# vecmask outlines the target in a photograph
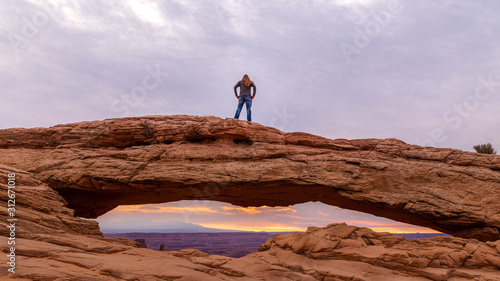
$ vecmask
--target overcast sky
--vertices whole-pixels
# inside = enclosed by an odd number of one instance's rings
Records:
[[[118,117],[165,114],[211,115],[226,118],[233,117],[237,102],[233,94],[233,86],[246,72],[257,86],[257,95],[253,103],[253,121],[287,131],[303,131],[331,138],[398,138],[408,143],[471,150],[473,145],[488,142],[500,149],[498,130],[500,99],[500,28],[500,1],[429,0],[234,1],[116,0],[104,1],[92,0],[1,0],[0,11],[1,89],[0,128],[50,126],[58,124]]]

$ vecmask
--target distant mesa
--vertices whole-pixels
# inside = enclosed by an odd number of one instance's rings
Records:
[[[105,237],[114,238],[125,238],[139,242],[143,242],[150,249],[162,251],[180,251],[190,249],[196,249],[212,255],[219,255],[229,257],[239,258],[257,251],[259,247],[267,240],[273,237],[273,233],[238,232],[216,233],[135,233],[110,233],[104,234]]]
[[[179,221],[177,220],[164,222],[160,224],[155,222],[151,220],[139,219],[134,220],[127,220],[125,225],[130,225],[133,227],[124,227],[124,221],[107,222],[103,225],[101,223],[101,231],[104,233],[129,233],[133,232],[148,233],[203,233],[228,232],[240,232],[235,230],[230,230],[211,228],[205,227],[201,225]]]
[[[410,145],[395,139],[332,140],[304,133],[284,133],[274,128],[238,120],[180,115],[176,116],[149,116],[76,123],[45,128],[0,130],[0,163],[30,172],[34,177],[54,188],[66,201],[77,217],[96,218],[120,205],[173,202],[183,200],[214,200],[241,206],[283,206],[314,201],[430,228],[459,237],[493,241],[500,238],[500,156],[480,154],[450,149],[442,149]]]
[[[196,249],[212,255],[219,255],[237,258],[242,257],[257,251],[262,244],[277,234],[291,234],[294,232],[282,233],[252,232],[211,233],[146,233],[134,232],[132,233],[105,233],[104,236],[112,238],[121,237],[137,241],[146,244],[149,249],[164,251],[179,251],[189,249]],[[400,236],[410,240],[413,239],[418,239],[445,236],[449,237],[449,235],[437,233],[423,233],[421,234],[393,234],[396,236]]]
[[[138,242],[141,249],[142,248],[148,248],[146,242],[147,241],[143,238],[142,238],[135,239],[135,242]]]

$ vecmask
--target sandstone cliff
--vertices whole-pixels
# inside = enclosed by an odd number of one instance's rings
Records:
[[[0,130],[0,208],[0,280],[275,280],[451,280],[500,280],[499,200],[498,177],[500,162],[497,156],[481,155],[448,149],[425,148],[406,144],[397,140],[330,140],[302,133],[285,133],[253,123],[212,117],[168,116],[150,116],[61,125],[49,128]],[[311,200],[381,215],[398,220],[433,227],[456,235],[492,241],[483,243],[475,239],[445,237],[411,240],[344,224],[332,224],[323,228],[309,228],[306,232],[275,236],[260,247],[259,251],[238,259],[211,255],[195,250],[164,252],[138,248],[138,243],[129,240],[103,238],[96,222],[73,216],[95,217],[121,204],[164,202],[192,198],[224,201],[243,206],[274,205],[287,205]],[[16,172],[16,274],[7,273],[7,236],[7,174]]]
[[[67,202],[47,185],[33,178],[30,174],[11,167],[0,166],[0,175],[16,172],[17,207],[16,216],[18,220],[16,231],[16,265],[15,274],[9,273],[6,255],[10,252],[7,242],[6,224],[7,214],[5,206],[0,206],[0,247],[2,251],[0,258],[0,280],[210,280],[346,280],[369,281],[378,280],[411,281],[427,280],[444,281],[478,280],[489,281],[500,281],[500,240],[495,242],[480,242],[474,239],[443,237],[415,240],[409,240],[386,233],[377,233],[368,229],[342,224],[332,224],[324,228],[312,227],[305,232],[285,235],[276,235],[261,246],[257,252],[238,259],[211,255],[192,249],[173,252],[165,252],[139,248],[138,242],[117,238],[103,238],[95,222],[73,217],[73,211],[64,206]],[[0,194],[4,202],[7,186],[2,175]]]
[[[409,145],[396,139],[332,140],[304,133],[284,133],[276,129],[249,122],[211,117],[175,116],[147,116],[68,124],[45,128],[0,130],[0,163],[28,171],[37,179],[49,185],[65,198],[77,216],[95,218],[122,204],[134,204],[168,202],[194,198],[220,201],[242,206],[283,206],[310,201],[320,201],[327,204],[369,213],[408,223],[432,228],[456,236],[486,241],[500,239],[500,156],[479,154],[450,149],[441,149]]]

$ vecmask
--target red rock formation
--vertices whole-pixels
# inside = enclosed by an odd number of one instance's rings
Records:
[[[362,281],[385,280],[412,281],[419,280],[450,281],[473,280],[500,281],[500,241],[483,242],[473,239],[442,237],[414,240],[409,240],[386,233],[377,233],[368,229],[342,224],[333,224],[324,228],[312,227],[305,232],[285,235],[276,235],[261,246],[258,252],[239,258],[231,258],[211,255],[192,249],[173,252],[158,251],[140,248],[137,242],[118,238],[103,238],[96,222],[73,217],[73,211],[65,206],[67,202],[49,186],[33,178],[31,174],[15,168],[0,165],[0,196],[2,204],[0,208],[0,280],[215,280],[353,280]],[[9,212],[5,206],[7,199],[7,176],[11,173],[16,173],[16,215],[17,221],[15,250],[16,258],[16,274],[8,273],[7,255],[11,250],[7,242],[9,234],[6,227]]]
[[[45,128],[0,130],[0,163],[26,170],[55,189],[67,200],[77,216],[94,218],[122,204],[155,203],[194,199],[216,200],[242,206],[284,206],[310,201],[319,201],[344,208],[365,212],[403,222],[432,228],[456,236],[496,241],[500,236],[500,156],[485,155],[450,149],[441,149],[409,145],[396,139],[332,140],[303,133],[286,133],[254,123],[213,117],[173,116],[147,116],[68,124]]]
[[[146,240],[143,238],[137,238],[139,239],[135,239],[135,242],[139,243],[139,247],[142,248],[148,248],[146,244]]]
[[[303,268],[304,274],[309,268],[303,266],[306,261],[314,264],[314,271],[307,273],[318,280],[325,280],[329,278],[335,280],[379,280],[375,278],[371,279],[367,276],[386,275],[389,269],[393,271],[394,280],[407,280],[412,276],[425,278],[429,280],[447,280],[474,279],[479,276],[486,279],[500,279],[500,265],[497,260],[488,258],[498,256],[500,248],[500,241],[483,243],[477,241],[458,238],[443,237],[409,240],[386,233],[378,233],[366,228],[361,228],[344,224],[331,224],[324,228],[320,227],[311,227],[304,233],[296,233],[285,235],[276,235],[265,243],[258,249],[268,257],[276,257],[276,260],[283,261],[280,265],[289,268]],[[346,260],[352,262],[347,265]]]
[[[0,197],[1,201],[0,212],[2,216],[2,220],[0,220],[0,235],[8,237],[7,218],[18,219],[16,230],[16,238],[21,238],[32,239],[34,233],[44,235],[58,233],[62,233],[76,235],[92,235],[103,236],[96,221],[75,218],[73,210],[66,207],[66,202],[51,188],[45,184],[33,178],[29,173],[13,168],[5,166],[0,164]],[[13,190],[15,195],[13,208],[13,212],[9,212],[7,208],[8,195],[7,174],[15,174],[15,182]],[[9,217],[10,213],[14,213],[14,217]]]

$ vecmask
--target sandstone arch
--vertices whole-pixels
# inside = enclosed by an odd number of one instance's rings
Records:
[[[45,128],[0,130],[0,163],[28,171],[60,193],[79,217],[95,218],[120,205],[168,202],[189,199],[216,200],[242,206],[283,206],[310,201],[319,201],[344,208],[365,212],[399,221],[428,227],[457,236],[482,240],[498,240],[500,235],[500,157],[495,155],[483,155],[450,149],[426,148],[407,144],[396,139],[332,140],[303,133],[284,133],[276,129],[242,121],[212,117],[176,116],[146,116],[69,124]]]

